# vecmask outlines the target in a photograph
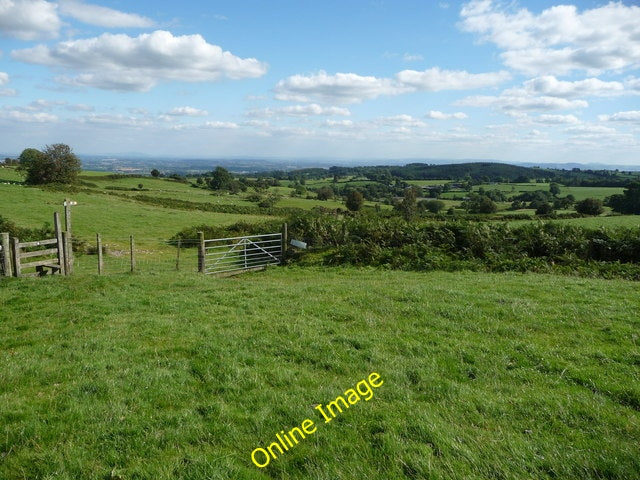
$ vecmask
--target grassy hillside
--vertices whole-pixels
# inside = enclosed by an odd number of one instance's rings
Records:
[[[352,479],[356,478],[461,479],[631,479],[640,471],[640,363],[637,283],[539,275],[393,272],[376,270],[279,268],[224,280],[185,273],[0,280],[0,479]],[[317,431],[261,470],[251,462],[251,451],[275,441],[275,433],[298,426],[307,418],[315,422]],[[360,400],[327,424],[312,406],[330,402],[373,372],[378,372],[384,382],[369,401]]]

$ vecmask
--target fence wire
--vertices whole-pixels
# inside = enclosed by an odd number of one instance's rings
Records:
[[[170,240],[143,238],[133,237],[133,256],[131,252],[131,237],[102,237],[102,263],[101,274],[105,275],[132,272],[158,272],[177,271],[198,272],[198,239]],[[97,240],[93,238],[92,242],[85,241],[79,242],[74,252],[73,269],[74,273],[93,273],[98,274],[99,260]]]

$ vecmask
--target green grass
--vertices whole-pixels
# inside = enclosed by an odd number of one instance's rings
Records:
[[[639,302],[636,283],[540,275],[394,272],[381,270],[278,268],[233,278],[211,278],[190,273],[0,280],[0,478],[7,479],[344,479],[365,478],[454,479],[632,479],[640,472]],[[312,405],[331,401],[371,373],[379,372],[384,382],[369,402],[360,401],[325,425]],[[297,426],[309,417],[319,429],[262,470],[251,464],[251,451],[275,441],[275,433]]]
[[[257,215],[239,215],[158,207],[115,196],[96,193],[83,193],[67,194],[63,192],[51,192],[19,185],[0,185],[0,215],[23,227],[38,227],[46,222],[53,224],[53,211],[63,212],[62,204],[66,196],[78,202],[77,206],[72,207],[72,227],[74,235],[79,238],[92,241],[97,233],[101,233],[105,240],[123,244],[127,243],[129,235],[134,235],[141,245],[148,241],[155,242],[168,238],[184,228],[199,224],[216,225],[228,225],[242,220],[249,222],[259,222],[273,217]]]

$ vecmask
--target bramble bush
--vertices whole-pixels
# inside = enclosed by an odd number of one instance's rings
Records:
[[[595,229],[553,222],[542,222],[513,226],[505,222],[475,222],[455,220],[432,222],[408,221],[398,216],[386,218],[378,216],[324,215],[318,216],[307,214],[289,220],[289,234],[305,241],[316,250],[324,251],[324,262],[331,265],[346,264],[363,266],[367,265],[410,270],[449,270],[524,271],[576,273],[582,275],[608,276],[640,279],[640,228]]]

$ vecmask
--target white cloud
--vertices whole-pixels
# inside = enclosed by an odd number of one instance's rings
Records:
[[[7,109],[0,112],[0,119],[7,119],[12,121],[28,123],[52,123],[57,121],[58,117],[52,114],[43,112],[29,112],[22,109]]]
[[[84,3],[80,0],[60,0],[59,5],[61,14],[70,16],[85,23],[105,27],[112,27],[125,28],[130,27],[145,28],[153,26],[154,22],[151,19],[135,14],[126,13],[106,7]]]
[[[562,98],[547,96],[542,96],[534,97],[526,95],[515,95],[507,93],[500,96],[475,96],[467,97],[454,103],[460,106],[485,107],[493,107],[501,109],[505,111],[538,111],[561,110],[583,108],[588,107],[588,102],[581,100],[570,100]]]
[[[9,80],[9,75],[5,72],[0,72],[0,87],[5,85],[9,83],[10,79]],[[0,88],[0,96],[15,96],[17,92],[13,89],[4,89]]]
[[[610,115],[601,115],[598,117],[600,121],[617,122],[640,122],[640,111],[636,110],[637,111],[628,111],[620,112]]]
[[[122,34],[106,34],[93,38],[61,42],[53,47],[42,45],[27,49],[15,50],[10,54],[15,60],[42,65],[57,69],[62,68],[82,72],[74,77],[64,76],[55,77],[58,82],[71,85],[122,91],[147,91],[161,81],[207,82],[227,78],[231,79],[254,78],[264,75],[267,68],[265,64],[253,58],[242,59],[219,47],[208,43],[199,35],[174,36],[165,30],[132,37]]]
[[[324,107],[317,104],[306,104],[304,105],[295,105],[273,109],[269,108],[251,110],[248,114],[249,117],[262,118],[280,116],[292,116],[296,117],[313,116],[348,116],[352,113],[346,108],[331,106],[333,107]]]
[[[543,114],[533,119],[536,123],[540,123],[549,125],[572,124],[577,124],[581,122],[576,116],[572,115]]]
[[[565,129],[565,132],[575,134],[587,134],[591,135],[596,134],[606,134],[608,135],[617,132],[614,128],[607,127],[599,125],[581,125],[577,126],[571,127]]]
[[[613,96],[623,94],[626,88],[623,83],[616,81],[605,82],[596,78],[592,78],[576,81],[560,81],[555,76],[547,75],[528,80],[524,84],[524,88],[529,94],[536,95],[545,95],[568,98],[578,96]]]
[[[377,78],[373,76],[362,76],[352,73],[338,73],[334,75],[328,75],[325,71],[321,71],[316,74],[310,75],[294,75],[278,82],[274,89],[275,97],[280,100],[305,102],[318,99],[328,103],[356,103],[383,95],[396,95],[403,92],[402,88],[394,83],[391,79]]]
[[[495,86],[511,78],[510,74],[506,71],[476,74],[469,73],[465,71],[454,71],[442,70],[436,67],[424,71],[406,70],[399,72],[396,76],[397,81],[406,88],[416,91],[428,91],[435,92],[445,90],[464,90]]]
[[[168,115],[175,116],[207,116],[208,112],[205,110],[198,109],[188,106],[182,107],[177,107],[168,112]]]
[[[0,0],[0,35],[25,40],[49,39],[57,37],[62,24],[57,12],[57,4],[42,0]]]
[[[220,129],[235,129],[239,128],[238,124],[237,124],[233,122],[213,121],[209,121],[211,122],[205,122],[204,126],[207,128]]]
[[[468,118],[466,114],[462,112],[450,113],[450,114],[432,110],[427,113],[425,117],[432,119],[440,120],[459,119],[463,119]]]
[[[66,108],[71,111],[82,112],[92,112],[96,109],[94,107],[89,105],[83,104],[73,104],[75,105],[70,105]]]
[[[515,11],[508,11],[490,0],[474,0],[463,6],[460,13],[462,18],[461,26],[464,30],[480,34],[482,40],[492,42],[504,51],[501,55],[506,65],[526,74],[537,75],[550,73],[567,74],[573,71],[585,71],[596,74],[611,70],[619,70],[637,66],[640,62],[640,7],[633,5],[627,6],[620,2],[612,2],[580,13],[574,5],[560,5],[549,8],[536,15],[525,8]]]
[[[418,54],[404,53],[402,57],[403,61],[408,62],[421,61],[425,58],[420,54]]]
[[[23,109],[26,111],[49,111],[57,107],[62,106],[67,104],[67,101],[57,100],[49,100],[39,99],[31,102]]]
[[[424,122],[409,115],[405,114],[401,114],[399,115],[383,117],[376,119],[372,122],[375,125],[389,127],[394,127],[404,129],[403,132],[408,131],[408,129],[418,127],[423,127],[428,126]]]
[[[310,75],[294,75],[278,82],[274,89],[275,97],[280,100],[304,102],[318,100],[328,103],[336,103],[341,104],[356,103],[386,95],[390,96],[419,91],[434,91],[472,89],[497,85],[511,77],[507,72],[472,74],[465,71],[454,71],[442,70],[435,67],[424,71],[406,70],[400,72],[393,78],[380,78],[372,76],[363,76],[353,73],[338,73],[330,75],[323,71]]]

